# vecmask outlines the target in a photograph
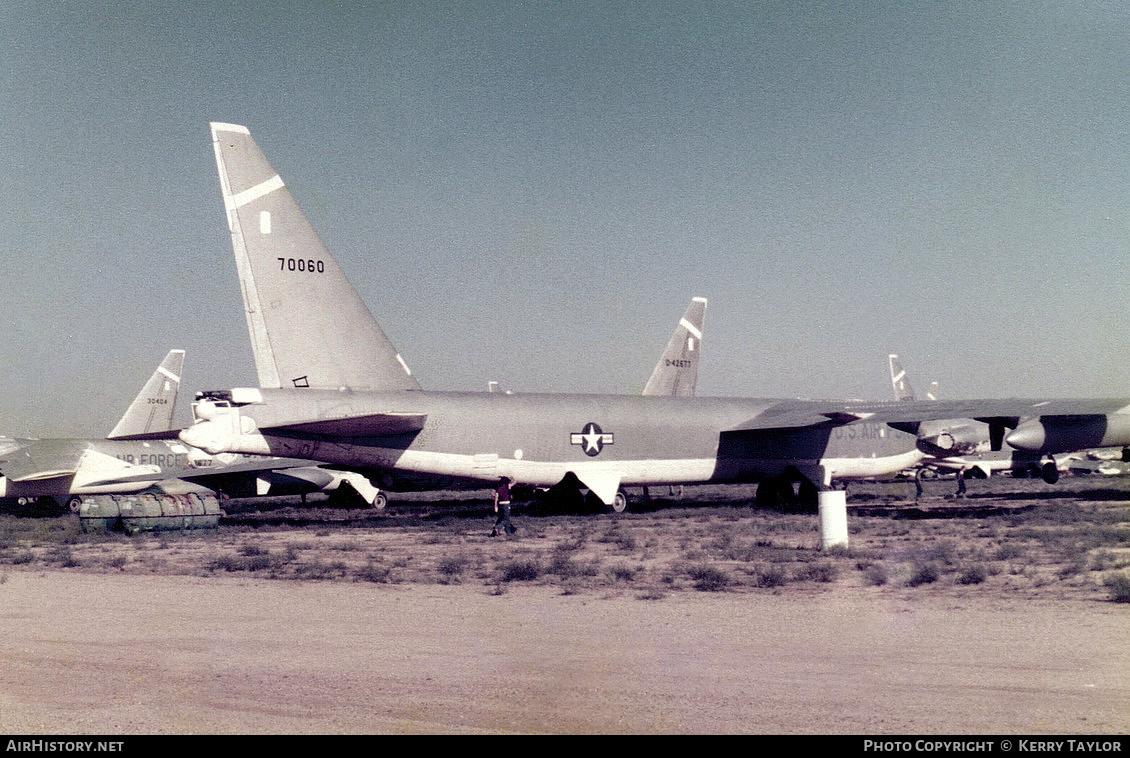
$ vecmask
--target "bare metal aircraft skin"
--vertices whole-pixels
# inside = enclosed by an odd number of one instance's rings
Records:
[[[196,424],[180,434],[183,441],[208,451],[292,456],[398,472],[464,477],[485,482],[507,475],[523,485],[552,486],[571,474],[608,504],[622,485],[755,481],[801,477],[820,487],[836,479],[865,478],[893,473],[919,462],[918,426],[931,419],[970,418],[986,422],[997,438],[1027,419],[1063,413],[1104,416],[1104,433],[1130,433],[1129,401],[960,401],[876,403],[779,400],[424,392],[243,125],[212,123],[212,133],[223,198],[260,378],[260,388],[208,393],[195,405]]]

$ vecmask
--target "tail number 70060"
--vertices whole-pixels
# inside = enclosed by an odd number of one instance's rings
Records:
[[[279,257],[280,267],[280,271],[284,271],[312,273],[324,273],[324,264],[322,260],[286,258]]]

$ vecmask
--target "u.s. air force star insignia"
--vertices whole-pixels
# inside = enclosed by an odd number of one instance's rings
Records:
[[[598,455],[605,445],[614,444],[614,435],[610,433],[604,433],[596,423],[589,422],[581,433],[571,433],[570,440],[572,445],[581,445],[584,453],[590,457]]]

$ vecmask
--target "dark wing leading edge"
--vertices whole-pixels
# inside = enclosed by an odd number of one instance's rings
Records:
[[[1002,399],[886,402],[785,400],[771,406],[762,413],[735,426],[730,431],[781,429],[820,425],[841,425],[863,421],[883,423],[902,429],[908,429],[923,421],[967,418],[1014,427],[1023,419],[1042,418],[1066,418],[1130,413],[1130,399],[1115,398],[1109,399],[1055,400]]]
[[[291,422],[274,426],[264,426],[259,431],[275,434],[329,438],[346,438],[371,437],[404,434],[421,431],[427,418],[426,414],[406,413],[378,413],[358,416],[349,416],[341,418]]]

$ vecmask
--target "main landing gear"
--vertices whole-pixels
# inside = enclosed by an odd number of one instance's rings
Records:
[[[819,490],[808,478],[802,478],[798,481],[782,477],[774,477],[762,481],[758,484],[755,497],[757,507],[797,513],[816,513],[818,504]]]

